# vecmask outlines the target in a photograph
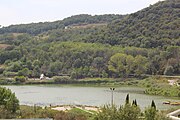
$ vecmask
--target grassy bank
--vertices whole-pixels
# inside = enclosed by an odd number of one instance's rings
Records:
[[[113,85],[128,85],[128,86],[130,85],[137,86],[139,82],[139,79],[135,78],[125,78],[127,79],[123,78],[92,78],[76,79],[72,79],[68,77],[57,77],[57,76],[50,79],[42,79],[44,80],[36,79],[26,79],[25,81],[21,82],[22,81],[17,81],[13,78],[1,78],[0,80],[0,84],[3,85],[11,85],[22,84],[26,85],[27,83],[27,85],[32,84],[72,84],[79,85],[77,84],[82,85],[80,84],[87,85],[102,85],[106,86]]]
[[[161,77],[150,77],[148,78],[147,78],[139,82],[139,85],[144,87],[146,88],[145,92],[146,94],[157,95],[172,97],[180,97],[180,86],[174,85],[170,85],[168,81],[169,80],[170,80],[169,78]]]

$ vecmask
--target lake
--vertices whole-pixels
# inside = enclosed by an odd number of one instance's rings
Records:
[[[111,92],[109,88],[110,87],[89,87],[62,85],[19,85],[17,86],[3,86],[12,90],[20,101],[20,104],[25,105],[34,105],[34,104],[42,106],[57,105],[65,105],[69,104],[74,105],[84,105],[101,106],[105,104],[110,104],[111,102]],[[132,87],[116,87],[115,91],[114,92],[114,103],[117,105],[123,105],[125,101],[126,96],[129,92],[131,102],[133,101],[132,100],[136,99],[138,104],[143,109],[151,104],[151,101],[154,100],[156,104],[158,109],[166,109],[174,106],[171,106],[162,104],[164,100],[165,101],[178,101],[180,102],[177,98],[170,98],[159,96],[155,96],[143,94],[143,90],[142,88]]]

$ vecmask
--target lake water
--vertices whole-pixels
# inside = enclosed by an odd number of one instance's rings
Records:
[[[78,86],[54,85],[20,85],[18,86],[3,86],[12,90],[20,101],[20,104],[27,105],[34,105],[34,104],[43,106],[56,105],[70,104],[73,105],[84,105],[101,106],[105,104],[110,104],[111,102],[111,92],[109,88],[110,87],[82,87]],[[147,95],[143,94],[143,89],[134,87],[116,87],[115,91],[114,92],[114,101],[116,105],[123,105],[125,101],[126,96],[129,92],[130,96],[130,100],[136,99],[141,108],[145,109],[144,108],[150,105],[152,100],[154,100],[156,104],[158,109],[166,109],[172,107],[172,106],[162,104],[164,100],[165,101],[179,101],[180,103],[180,100],[173,98],[169,98],[158,96]]]

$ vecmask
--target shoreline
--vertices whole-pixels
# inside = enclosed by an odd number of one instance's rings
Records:
[[[179,88],[174,85],[170,85],[168,82],[173,80],[171,80],[163,77],[161,78],[160,76],[156,76],[154,77],[150,77],[142,79],[134,78],[128,78],[124,79],[120,78],[88,78],[73,80],[59,80],[57,81],[52,79],[50,80],[28,80],[24,82],[20,83],[18,83],[12,79],[11,83],[7,81],[7,83],[2,84],[2,81],[0,81],[0,85],[22,85],[64,85],[71,86],[75,86],[98,87],[135,87],[142,88],[144,89],[144,93],[148,95],[152,95],[168,97],[174,97],[178,98],[180,97],[180,93],[178,89]],[[178,79],[179,80],[180,82],[180,79]],[[6,81],[5,79],[4,81]]]
[[[98,112],[100,108],[96,106],[82,105],[58,105],[56,106],[51,106],[50,108],[54,110],[61,111],[68,111],[74,109],[72,108],[76,108],[86,111],[93,111]]]

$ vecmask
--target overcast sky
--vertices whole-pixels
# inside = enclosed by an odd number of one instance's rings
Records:
[[[123,14],[132,13],[142,9],[159,1],[160,0],[0,0],[0,25],[5,26],[13,24],[29,23],[36,22],[41,22],[50,21],[61,20],[64,18],[79,14],[89,14],[93,15],[108,14]]]

